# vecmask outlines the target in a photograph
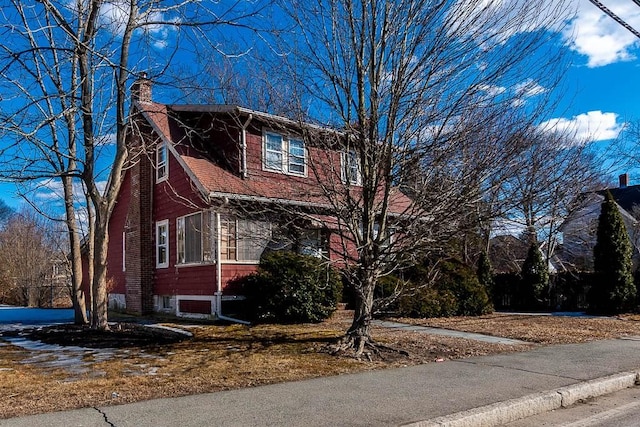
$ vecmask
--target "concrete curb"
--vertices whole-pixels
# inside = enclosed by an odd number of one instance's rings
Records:
[[[640,369],[639,371],[616,374],[549,391],[537,393],[522,397],[468,410],[438,418],[405,424],[404,427],[488,427],[497,426],[560,408],[570,406],[581,400],[597,397],[640,384]]]

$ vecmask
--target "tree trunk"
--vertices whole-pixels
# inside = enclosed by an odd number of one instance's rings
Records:
[[[375,284],[377,279],[377,275],[375,270],[367,269],[362,268],[357,273],[357,282],[355,291],[355,305],[354,316],[352,324],[346,333],[341,346],[341,349],[354,351],[356,356],[362,355],[366,345],[372,343],[371,334],[371,326]]]
[[[100,223],[101,219],[100,214],[96,214],[97,225],[94,230],[94,261],[92,294],[93,298],[92,325],[95,329],[104,330],[108,330],[108,302],[107,279],[107,261],[108,239],[108,232],[107,225]]]
[[[71,257],[72,287],[72,300],[74,311],[74,323],[78,325],[83,325],[88,323],[84,292],[82,288],[82,251],[73,202],[73,185],[71,176],[62,177],[65,202],[66,222],[69,238]]]

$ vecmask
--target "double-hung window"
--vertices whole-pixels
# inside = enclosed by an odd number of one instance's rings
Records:
[[[156,150],[156,182],[160,182],[166,180],[168,176],[168,162],[167,147],[165,143],[158,143]]]
[[[208,262],[212,261],[211,222],[211,212],[205,211],[181,217],[177,219],[177,264],[188,264]]]
[[[156,268],[168,268],[168,263],[169,252],[168,248],[169,234],[168,220],[164,220],[156,223]]]
[[[264,132],[264,149],[263,164],[265,169],[285,173],[306,176],[306,150],[304,142],[301,138],[295,138],[271,132]]]
[[[343,182],[349,185],[361,185],[361,179],[360,166],[359,161],[357,155],[354,151],[350,151],[346,152],[341,152],[341,178]]]
[[[302,231],[299,238],[298,245],[299,245],[298,252],[304,255],[309,255],[320,258],[327,254],[326,247],[326,242],[321,229],[311,229]]]

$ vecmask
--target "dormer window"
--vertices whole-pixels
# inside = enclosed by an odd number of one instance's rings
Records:
[[[159,143],[156,149],[156,182],[160,182],[166,180],[168,176],[168,163],[167,148],[165,143]]]
[[[304,141],[300,138],[292,137],[271,132],[264,132],[263,166],[265,170],[303,176],[306,176],[306,151]]]

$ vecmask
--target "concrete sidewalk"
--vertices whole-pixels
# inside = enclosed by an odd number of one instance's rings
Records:
[[[495,418],[485,418],[490,413],[514,414],[524,408],[548,409],[550,400],[561,402],[562,398],[579,399],[633,385],[640,367],[640,338],[542,347],[530,351],[427,364],[418,366],[347,375],[170,399],[161,399],[116,406],[85,409],[4,420],[0,420],[0,426],[138,426],[392,426],[416,423],[423,426],[440,425],[493,425]],[[441,419],[436,424],[425,421],[466,410],[473,411],[451,418]],[[564,389],[564,397],[554,398],[558,389]],[[609,376],[620,373],[629,373],[613,378]]]

